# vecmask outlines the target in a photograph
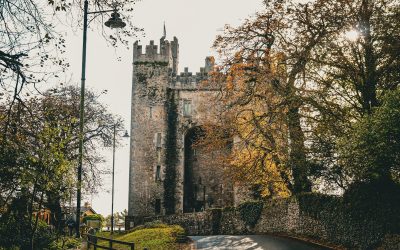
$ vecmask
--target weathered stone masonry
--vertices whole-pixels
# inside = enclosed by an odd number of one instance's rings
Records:
[[[297,237],[313,239],[321,242],[344,246],[349,249],[374,249],[380,242],[385,234],[385,228],[378,223],[368,221],[358,222],[352,218],[349,212],[341,206],[339,197],[326,197],[331,202],[318,204],[309,199],[293,198],[271,200],[264,202],[259,218],[254,226],[247,225],[240,212],[240,208],[235,208],[213,209],[202,212],[143,218],[141,221],[137,221],[138,224],[156,220],[160,220],[169,224],[177,224],[183,227],[188,235],[235,235],[258,234],[280,234]]]
[[[200,72],[193,74],[186,67],[183,73],[178,74],[179,48],[178,40],[175,36],[172,41],[167,41],[163,35],[158,46],[152,40],[143,53],[142,46],[135,42],[133,48],[133,62],[131,124],[131,137],[128,216],[148,216],[160,214],[168,214],[197,211],[210,207],[219,207],[232,205],[234,197],[232,183],[224,183],[223,170],[216,168],[207,161],[207,152],[197,151],[192,147],[202,123],[208,116],[207,111],[202,111],[198,108],[206,96],[217,91],[199,84],[208,78],[208,74],[213,67],[213,59],[208,57],[205,61],[205,66],[200,68]]]

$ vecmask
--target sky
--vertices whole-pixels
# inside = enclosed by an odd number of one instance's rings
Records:
[[[211,47],[216,35],[220,34],[225,24],[238,25],[257,11],[262,9],[262,0],[143,0],[137,3],[131,17],[135,25],[144,29],[145,37],[138,37],[140,44],[145,45],[152,39],[157,45],[163,33],[163,23],[166,23],[167,40],[172,40],[175,35],[179,39],[180,48],[179,71],[183,71],[183,67],[189,67],[189,71],[196,72],[203,66],[205,57],[211,55],[216,55]],[[129,50],[117,50],[110,46],[98,32],[89,29],[87,44],[87,59],[86,88],[99,92],[107,89],[107,94],[101,96],[101,102],[107,106],[109,111],[124,118],[126,130],[130,131],[130,111],[132,67],[132,46],[136,39],[132,39]],[[129,139],[125,139],[122,146],[116,149],[115,160],[115,187],[114,212],[122,211],[128,207],[129,143]],[[73,32],[68,34],[67,43],[68,49],[67,56],[70,62],[71,83],[80,86],[82,40],[81,32]],[[111,174],[103,177],[103,183],[98,194],[86,195],[81,202],[89,201],[96,212],[105,215],[111,214]],[[107,161],[101,168],[112,170],[112,148],[103,151]],[[123,130],[119,134],[123,136]]]

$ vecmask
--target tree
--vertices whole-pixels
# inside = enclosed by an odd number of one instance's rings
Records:
[[[31,225],[30,246],[34,246],[35,233],[38,223],[38,216],[31,222],[31,217],[34,211],[39,211],[45,206],[51,209],[57,227],[61,230],[61,203],[67,199],[75,185],[75,171],[78,157],[79,111],[79,90],[72,87],[50,90],[43,97],[34,97],[22,104],[17,105],[11,110],[10,123],[7,117],[8,108],[3,106],[0,113],[0,125],[2,129],[9,124],[10,128],[7,134],[3,135],[0,140],[1,147],[0,154],[0,176],[1,190],[0,194],[4,203],[0,205],[7,208],[4,219],[15,217],[26,221],[26,224]],[[83,175],[86,189],[95,189],[99,181],[101,172],[96,165],[104,160],[98,154],[98,149],[104,145],[109,147],[112,142],[112,131],[115,123],[121,129],[121,121],[106,111],[104,107],[97,101],[97,96],[93,93],[87,92],[86,117],[84,136],[86,154],[85,154]]]
[[[342,138],[351,137],[353,132],[353,123],[361,120],[365,116],[371,113],[374,108],[381,105],[381,100],[385,93],[394,89],[399,85],[400,79],[398,71],[400,60],[399,48],[400,26],[396,20],[399,15],[400,7],[399,3],[395,1],[382,1],[361,0],[343,2],[343,10],[346,14],[345,21],[333,39],[317,49],[313,55],[304,76],[313,86],[303,91],[303,99],[312,115],[305,115],[305,122],[310,129],[309,137],[311,157],[317,167],[314,173],[316,177],[322,177],[325,181],[325,185],[331,183],[345,189],[352,180],[351,175],[346,167],[342,165],[338,159],[340,147],[337,143]],[[335,12],[329,14],[335,17]]]
[[[355,181],[364,181],[378,179],[395,179],[399,180],[400,172],[400,141],[397,139],[400,138],[400,129],[398,125],[400,122],[400,88],[386,93],[385,97],[381,100],[382,105],[371,110],[372,114],[364,116],[360,121],[353,124],[350,137],[343,137],[339,143],[340,153],[340,160],[343,161],[342,165],[346,167]]]
[[[310,166],[307,156],[306,139],[301,121],[304,104],[302,97],[302,76],[313,53],[317,48],[328,41],[337,33],[345,15],[341,9],[340,0],[334,4],[330,1],[321,0],[304,4],[287,1],[266,1],[266,9],[237,28],[226,26],[224,34],[217,37],[214,46],[220,53],[223,58],[221,70],[224,76],[222,81],[227,83],[221,87],[220,99],[227,108],[222,112],[233,112],[228,116],[241,126],[247,123],[249,131],[244,136],[240,136],[240,131],[235,131],[246,146],[250,145],[258,150],[257,156],[248,163],[260,164],[265,170],[265,162],[274,162],[273,166],[278,166],[280,181],[284,181],[288,188],[295,193],[311,191],[311,183],[309,178]],[[334,18],[326,13],[339,13]]]
[[[365,218],[368,218],[368,222],[380,225],[389,233],[395,234],[399,232],[400,216],[397,209],[400,205],[400,136],[400,87],[392,91],[387,91],[383,98],[379,99],[380,106],[372,108],[369,114],[364,115],[360,120],[352,124],[351,131],[348,137],[341,138],[338,143],[339,153],[338,160],[353,181],[347,188],[343,196],[344,202],[350,209],[351,217],[361,223],[365,223]]]
[[[14,105],[15,101],[22,102],[21,95],[25,86],[29,84],[33,90],[38,83],[56,82],[69,66],[63,55],[66,49],[65,39],[59,27],[68,27],[75,28],[81,26],[83,0],[51,0],[47,1],[33,0],[2,0],[0,4],[0,50],[0,86],[4,91],[1,95],[10,93],[13,100],[9,105]],[[118,33],[112,33],[102,28],[104,22],[108,17],[110,13],[99,13],[100,17],[91,22],[91,26],[101,27],[102,35],[114,46],[127,46],[127,38],[133,36],[142,30],[133,25],[127,16],[132,12],[136,0],[124,0],[117,3],[103,0],[90,1],[90,10],[94,12],[111,9],[117,7],[128,25],[124,30]]]
[[[227,26],[223,35],[217,37],[214,46],[223,58],[218,72],[213,81],[221,90],[217,100],[223,102],[218,111],[223,124],[229,124],[227,130],[240,139],[241,147],[252,157],[243,157],[247,160],[242,167],[234,168],[234,173],[243,168],[243,175],[259,177],[258,182],[268,179],[258,171],[267,172],[269,162],[278,167],[278,178],[272,178],[284,182],[293,193],[311,191],[312,182],[327,189],[331,185],[344,188],[352,181],[346,168],[338,162],[339,150],[338,140],[351,134],[352,124],[371,112],[372,108],[380,105],[381,96],[397,86],[399,82],[398,70],[393,70],[399,66],[399,38],[400,30],[396,18],[399,14],[399,4],[395,1],[349,1],[343,0],[329,1],[320,0],[303,3],[291,1],[265,1],[266,9],[236,28]],[[352,34],[356,34],[355,39],[350,39]],[[239,166],[237,160],[234,165]]]

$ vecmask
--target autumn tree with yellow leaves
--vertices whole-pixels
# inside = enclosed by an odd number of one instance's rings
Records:
[[[221,62],[208,83],[220,89],[219,93],[211,98],[214,103],[215,115],[210,119],[206,138],[201,144],[208,146],[210,150],[232,143],[232,154],[222,160],[240,182],[261,185],[264,196],[306,192],[312,191],[312,184],[321,184],[326,187],[331,183],[337,187],[345,189],[351,181],[358,178],[352,171],[350,166],[342,166],[337,142],[352,134],[352,124],[367,115],[371,114],[374,107],[379,107],[382,95],[396,88],[399,82],[398,71],[393,69],[399,65],[399,45],[395,38],[399,36],[399,25],[395,20],[399,13],[399,4],[394,1],[362,0],[356,1],[338,0],[294,1],[265,0],[265,10],[237,27],[226,26],[223,34],[217,37],[213,47],[220,53]]]

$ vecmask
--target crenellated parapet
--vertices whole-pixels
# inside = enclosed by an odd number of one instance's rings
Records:
[[[164,37],[160,39],[160,44],[156,45],[152,39],[149,44],[145,46],[145,51],[143,51],[143,47],[137,40],[133,46],[133,63],[142,62],[162,62],[167,63],[172,70],[173,74],[177,74],[179,51],[179,45],[178,40],[175,36],[174,40],[170,42]]]
[[[205,62],[205,66],[200,68],[200,71],[195,73],[189,72],[189,70],[186,66],[184,69],[184,72],[182,72],[178,75],[174,76],[170,84],[170,87],[174,89],[192,89],[207,88],[201,83],[204,81],[208,79],[209,77],[209,72],[213,70],[214,64],[214,58],[212,57],[206,57]]]

